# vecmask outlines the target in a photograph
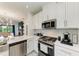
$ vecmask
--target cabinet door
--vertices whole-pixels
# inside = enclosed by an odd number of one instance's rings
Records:
[[[79,28],[79,23],[78,25],[79,21],[79,3],[77,2],[68,2],[66,8],[67,6],[66,13],[68,25],[69,28]]]
[[[41,27],[42,23],[43,17],[42,19],[43,15],[42,17],[42,11],[38,13],[38,19],[36,20],[38,20],[37,24],[37,28],[40,29],[42,29],[42,25]]]
[[[33,21],[34,27],[34,29],[38,29],[38,21],[39,23],[38,19],[38,15],[37,14],[32,17],[34,17]]]
[[[64,2],[62,3],[63,2],[59,3],[61,2],[57,3],[57,28],[65,28],[65,24],[64,24],[66,19],[65,18],[65,3]]]
[[[35,36],[34,39],[34,49],[38,54],[38,41],[39,37]]]
[[[31,38],[27,40],[27,54],[33,51],[34,47],[34,45],[33,42],[34,44],[33,38]]]
[[[56,19],[57,17],[57,3],[53,2],[55,3],[50,4],[47,9],[49,10],[47,12],[48,16],[48,20],[52,19]]]
[[[48,15],[48,10],[46,6],[44,6],[42,11],[43,21],[49,20],[47,19]]]
[[[43,20],[42,11],[33,16],[33,19],[34,29],[41,29],[43,27],[41,25]]]
[[[35,14],[32,18],[32,23],[33,29],[36,29],[36,18]]]
[[[44,21],[52,19],[56,19],[56,11],[57,11],[56,7],[56,3],[55,2],[53,3],[48,4],[44,6],[43,7],[43,19]]]

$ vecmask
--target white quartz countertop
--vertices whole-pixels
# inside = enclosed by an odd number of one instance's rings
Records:
[[[73,44],[73,46],[68,45],[60,43],[61,42],[57,41],[56,40],[55,45],[66,48],[74,51],[79,52],[79,44]]]
[[[7,44],[11,44],[17,42],[25,40],[27,40],[33,37],[34,36],[16,36],[18,37],[13,37],[13,38],[8,40],[7,43]]]

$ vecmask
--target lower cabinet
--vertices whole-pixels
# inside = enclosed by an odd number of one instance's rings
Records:
[[[73,50],[72,50],[62,47],[55,45],[55,56],[79,56],[79,52],[77,52]]]
[[[37,36],[35,36],[34,39],[34,52],[35,50],[38,54],[38,41],[39,37]]]
[[[27,40],[27,55],[34,50],[34,42],[33,38],[31,38]]]
[[[50,45],[49,43],[41,42],[43,41],[38,41],[38,56],[54,56],[54,45]]]
[[[9,45],[9,55],[12,56],[25,56],[27,52],[27,44],[26,46],[27,42],[25,41],[20,42],[14,43]]]

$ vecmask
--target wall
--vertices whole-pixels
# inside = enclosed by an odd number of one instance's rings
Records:
[[[24,19],[24,35],[26,35],[28,34],[26,33],[27,31],[29,36],[32,35],[32,31],[33,33],[32,28],[32,15],[29,11],[26,16],[27,16],[27,19]]]

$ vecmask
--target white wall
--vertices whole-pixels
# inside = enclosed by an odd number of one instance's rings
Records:
[[[29,11],[26,16],[28,18],[24,19],[24,35],[26,35],[26,31],[28,30],[28,35],[32,35],[32,31],[33,33],[32,28],[32,15]],[[28,28],[29,29],[26,29],[26,25]]]

